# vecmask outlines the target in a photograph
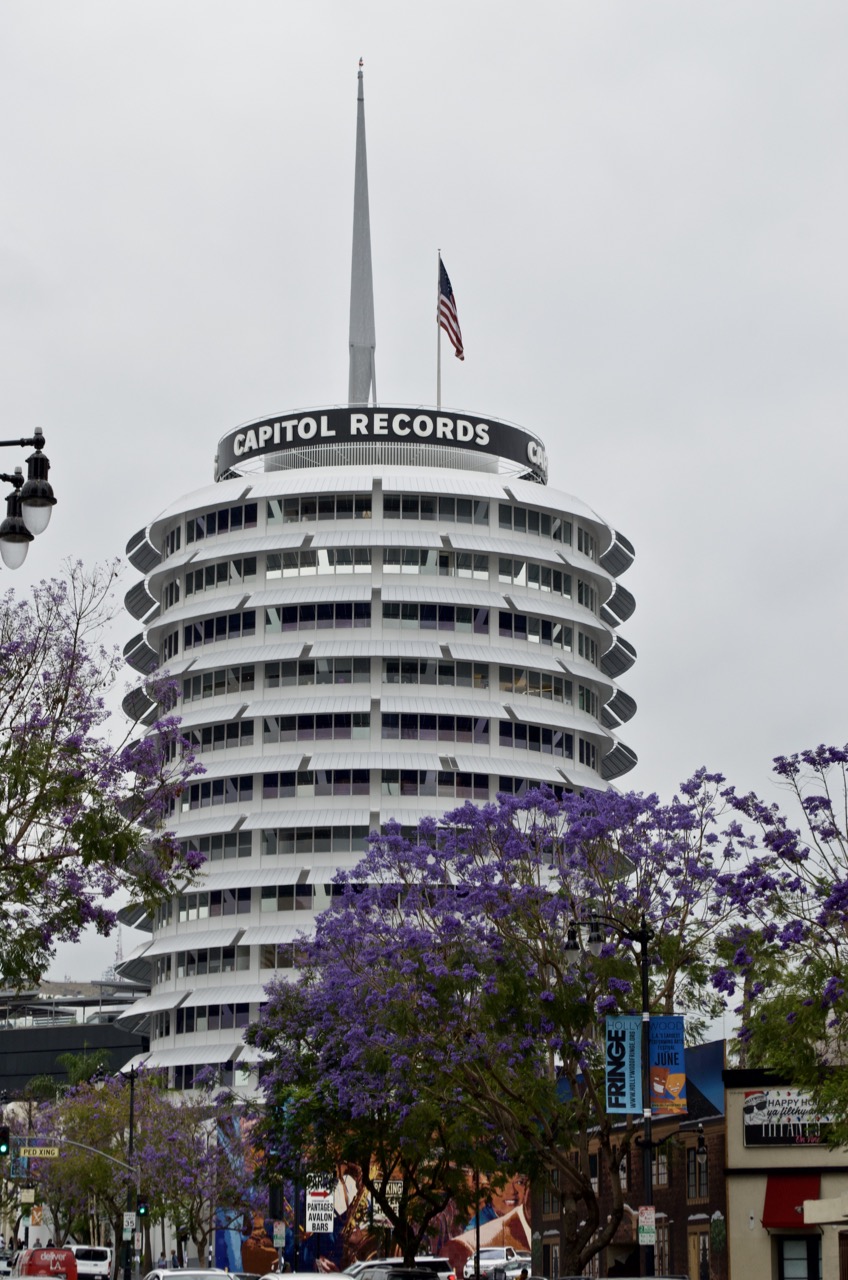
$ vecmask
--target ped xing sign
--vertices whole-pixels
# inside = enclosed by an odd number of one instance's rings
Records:
[[[59,1157],[59,1146],[39,1146],[30,1145],[19,1148],[19,1154],[21,1158],[55,1159]]]
[[[640,1016],[606,1017],[605,1048],[605,1088],[606,1110],[607,1114],[636,1114],[642,1111],[641,1058],[641,1033],[642,1021]]]
[[[307,1175],[306,1188],[306,1214],[305,1229],[307,1233],[332,1233],[334,1224],[333,1181],[329,1175]]]

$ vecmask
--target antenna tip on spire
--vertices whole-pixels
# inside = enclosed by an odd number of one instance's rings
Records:
[[[359,74],[362,74],[362,70],[364,65],[363,61],[364,60],[360,57],[358,65],[359,69]]]

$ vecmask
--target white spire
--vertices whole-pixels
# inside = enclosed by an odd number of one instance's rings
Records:
[[[349,376],[349,404],[367,404],[371,397],[376,404],[375,329],[367,170],[362,59],[359,60],[358,87],[351,285],[349,349],[350,353]]]

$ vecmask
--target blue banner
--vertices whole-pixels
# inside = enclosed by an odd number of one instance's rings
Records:
[[[652,1116],[683,1115],[687,1113],[685,1053],[684,1048],[684,1018],[679,1015],[653,1016],[650,1021],[650,1039],[649,1066],[651,1101]]]
[[[640,1016],[606,1017],[605,1050],[606,1077],[605,1082],[606,1113],[639,1114],[642,1110],[641,1026],[642,1021]]]

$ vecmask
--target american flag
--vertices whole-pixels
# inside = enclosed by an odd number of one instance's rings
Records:
[[[464,353],[462,337],[457,312],[455,298],[449,277],[440,257],[439,264],[440,285],[439,290],[439,325],[447,334],[454,348],[456,357],[464,361]]]

